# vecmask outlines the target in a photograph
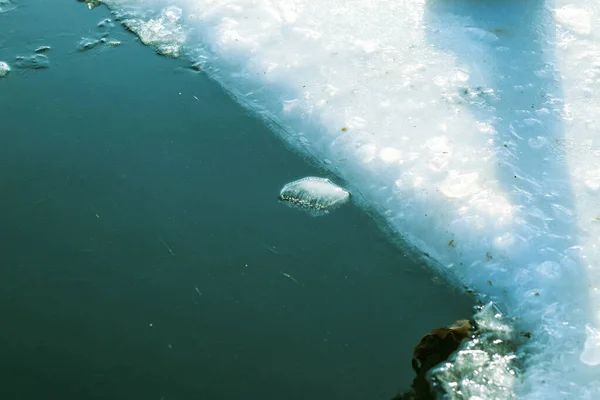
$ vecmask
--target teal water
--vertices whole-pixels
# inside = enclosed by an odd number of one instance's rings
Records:
[[[91,11],[78,2],[21,0],[15,10],[0,14],[0,60],[11,63],[12,71],[0,84],[0,398],[121,399],[387,399],[412,381],[410,360],[413,344],[430,329],[471,315],[471,299],[441,283],[423,264],[389,242],[366,213],[350,204],[325,217],[314,218],[277,202],[278,191],[286,182],[309,175],[329,175],[289,150],[263,124],[236,104],[220,87],[181,61],[160,57],[119,26],[112,29],[109,37],[123,42],[120,47],[98,46],[82,53],[76,49],[81,38],[98,34],[97,23],[111,15],[103,6]],[[14,57],[32,55],[34,48],[50,45],[48,69],[18,69]]]

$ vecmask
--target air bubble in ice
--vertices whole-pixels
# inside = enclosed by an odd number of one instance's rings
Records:
[[[329,179],[316,177],[308,177],[286,184],[282,189],[279,196],[280,200],[292,206],[297,207],[309,212],[314,215],[323,215],[347,202],[350,197],[350,193],[344,189],[332,183]]]

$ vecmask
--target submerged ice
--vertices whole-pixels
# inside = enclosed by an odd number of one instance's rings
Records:
[[[316,177],[308,177],[286,184],[280,191],[280,200],[292,206],[304,209],[315,215],[319,215],[327,213],[335,209],[348,201],[350,197],[350,193],[344,189],[332,183],[329,179]]]
[[[81,38],[77,45],[77,51],[84,52],[98,47],[101,45],[105,45],[111,47],[117,47],[121,45],[120,41],[108,38],[114,27],[114,23],[111,19],[105,18],[97,24],[97,29],[98,33],[94,35]]]
[[[45,55],[41,54],[35,54],[30,56],[17,56],[15,64],[18,68],[29,69],[44,69],[50,67],[50,62],[49,58]]]
[[[515,388],[497,388],[502,396],[509,390],[522,399],[600,399],[600,225],[599,220],[600,158],[600,41],[596,33],[600,16],[600,5],[591,0],[458,1],[442,0],[386,1],[347,0],[343,2],[246,0],[213,1],[209,0],[106,0],[126,26],[163,55],[188,57],[193,64],[222,84],[236,99],[255,112],[300,151],[321,160],[328,159],[327,167],[357,189],[358,202],[383,216],[387,224],[413,246],[430,255],[433,267],[456,274],[467,286],[501,306],[531,338],[516,351],[522,358],[521,378],[514,381]]]

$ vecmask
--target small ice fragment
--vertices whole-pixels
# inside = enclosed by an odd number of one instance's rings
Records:
[[[350,193],[344,189],[332,183],[329,179],[316,177],[308,177],[286,184],[282,189],[279,196],[280,200],[288,204],[305,210],[315,215],[320,215],[325,214],[347,202],[350,197]]]
[[[89,9],[91,10],[101,5],[101,4],[100,0],[76,0],[79,2],[86,3],[88,8]]]
[[[112,23],[111,19],[107,18],[105,18],[97,24],[97,27],[102,28],[108,27],[112,27]]]
[[[32,69],[43,69],[49,67],[49,60],[47,56],[40,54],[36,54],[28,57],[20,56],[16,56],[16,63],[17,67],[21,68]]]
[[[106,44],[111,47],[117,47],[121,45],[121,42],[117,40],[109,40]]]
[[[44,53],[50,50],[52,48],[49,46],[41,46],[36,49],[35,50],[34,52],[39,54],[40,53]]]
[[[101,41],[97,39],[87,38],[82,38],[77,47],[77,49],[81,52],[89,50],[95,47],[99,44],[101,43]]]
[[[0,78],[7,76],[10,71],[10,69],[9,65],[5,62],[0,61]]]
[[[16,8],[16,6],[12,4],[9,0],[0,0],[0,13],[2,13],[10,11]]]

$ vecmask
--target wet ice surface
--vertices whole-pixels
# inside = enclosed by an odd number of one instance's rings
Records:
[[[504,378],[517,388],[503,387],[498,393],[517,393],[519,398],[599,397],[600,336],[597,329],[600,318],[600,227],[598,211],[600,184],[599,102],[593,97],[599,90],[600,45],[593,32],[600,17],[600,6],[591,1],[563,1],[453,2],[442,0],[375,3],[355,0],[325,3],[308,0],[273,4],[268,1],[153,0],[142,6],[134,0],[109,0],[110,4],[131,31],[164,55],[189,57],[196,67],[219,81],[241,102],[259,114],[287,141],[319,160],[328,159],[327,167],[351,184],[360,201],[379,213],[399,235],[435,260],[434,267],[454,273],[468,286],[498,303],[533,338],[518,351],[524,355],[523,381]]]
[[[446,362],[431,371],[433,386],[442,392],[450,394],[451,398],[464,399],[485,399],[506,400],[515,398],[513,388],[518,378],[518,371],[517,346],[522,337],[526,338],[530,334],[526,332],[519,334],[515,327],[514,322],[499,312],[491,302],[478,310],[473,319],[478,327],[473,339],[468,342]]]
[[[332,183],[329,179],[316,177],[308,177],[286,184],[282,189],[280,193],[280,200],[292,206],[303,209],[316,216],[326,214],[332,211],[348,201],[350,197],[350,193],[344,189]]]
[[[181,9],[174,7],[167,7],[155,18],[147,20],[139,18],[128,18],[123,21],[123,25],[129,30],[138,35],[141,41],[147,45],[154,46],[159,54],[171,57],[177,57],[181,55],[182,46],[185,41],[186,36],[183,29],[179,24],[181,17]]]

